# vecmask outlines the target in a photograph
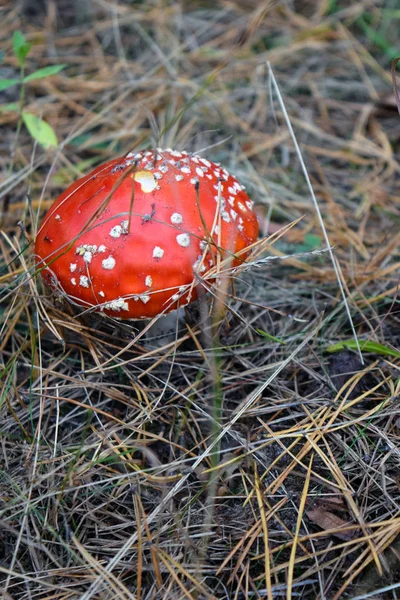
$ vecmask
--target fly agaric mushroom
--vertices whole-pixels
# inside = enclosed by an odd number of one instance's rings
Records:
[[[257,218],[243,186],[221,166],[197,155],[178,151],[158,149],[154,151],[133,152],[97,167],[93,172],[74,183],[56,200],[45,217],[36,237],[35,250],[37,265],[48,284],[57,289],[71,301],[114,317],[125,319],[151,318],[183,306],[196,298],[199,275],[204,276],[216,263],[218,258],[232,257],[231,265],[238,265],[245,257],[244,249],[256,240],[258,232]]]

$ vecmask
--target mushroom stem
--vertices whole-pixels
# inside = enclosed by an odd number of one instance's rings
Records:
[[[176,310],[171,311],[165,315],[158,318],[145,334],[146,341],[153,347],[161,347],[171,342],[176,338],[177,332],[185,323],[185,309],[181,307]]]

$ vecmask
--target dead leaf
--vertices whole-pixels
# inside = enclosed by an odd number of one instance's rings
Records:
[[[346,529],[350,524],[334,514],[320,507],[317,507],[307,511],[308,518],[324,530],[336,530],[331,533],[341,539],[347,541],[353,538],[356,532],[353,530],[348,531]]]

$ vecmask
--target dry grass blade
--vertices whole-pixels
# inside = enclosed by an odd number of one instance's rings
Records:
[[[273,596],[272,588],[271,575],[270,554],[270,550],[268,530],[268,526],[263,499],[260,488],[260,483],[257,472],[255,474],[255,484],[257,499],[261,517],[262,528],[263,532],[264,540],[264,546],[265,552],[264,557],[265,577],[265,581],[267,589],[267,594],[268,600],[272,600]]]
[[[305,508],[310,480],[313,460],[313,456],[311,456],[304,485],[304,486],[300,500],[297,522],[293,540],[288,568],[287,595],[287,600],[292,600],[293,586],[294,570],[296,561],[296,552],[298,539]]]
[[[113,574],[107,574],[104,578],[108,589],[114,595],[122,600],[136,600],[137,597],[129,592],[129,591],[117,577],[113,576]],[[89,567],[89,571],[93,570],[93,576],[103,573],[103,566],[98,563],[85,549],[76,537],[72,536],[72,542]]]
[[[397,82],[396,77],[396,67],[400,60],[400,57],[395,59],[392,63],[391,70],[393,85],[397,108],[400,115],[400,94],[399,94]]]
[[[285,118],[285,121],[290,133],[301,167],[304,176],[314,205],[329,254],[333,265],[336,277],[353,335],[357,345],[357,349],[359,354],[361,363],[363,364],[363,358],[356,333],[342,281],[339,271],[337,261],[333,253],[324,222],[314,191],[301,151],[288,114],[278,85],[273,71],[269,63],[268,68],[274,90],[277,95],[280,106]]]

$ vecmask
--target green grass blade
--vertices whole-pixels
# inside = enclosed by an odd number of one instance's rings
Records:
[[[21,82],[19,81],[21,80],[14,78],[10,78],[12,79],[1,79],[0,82],[0,91],[6,90],[7,89]]]
[[[26,83],[35,80],[40,79],[54,75],[58,73],[65,68],[66,64],[61,64],[57,65],[53,65],[38,69],[24,78],[23,81]]]
[[[397,350],[376,342],[365,340],[366,341],[360,340],[359,341],[361,351],[387,356],[392,356],[400,358],[400,351]],[[326,348],[326,352],[332,353],[341,351],[345,349],[357,350],[357,344],[355,340],[347,340],[332,345]]]

